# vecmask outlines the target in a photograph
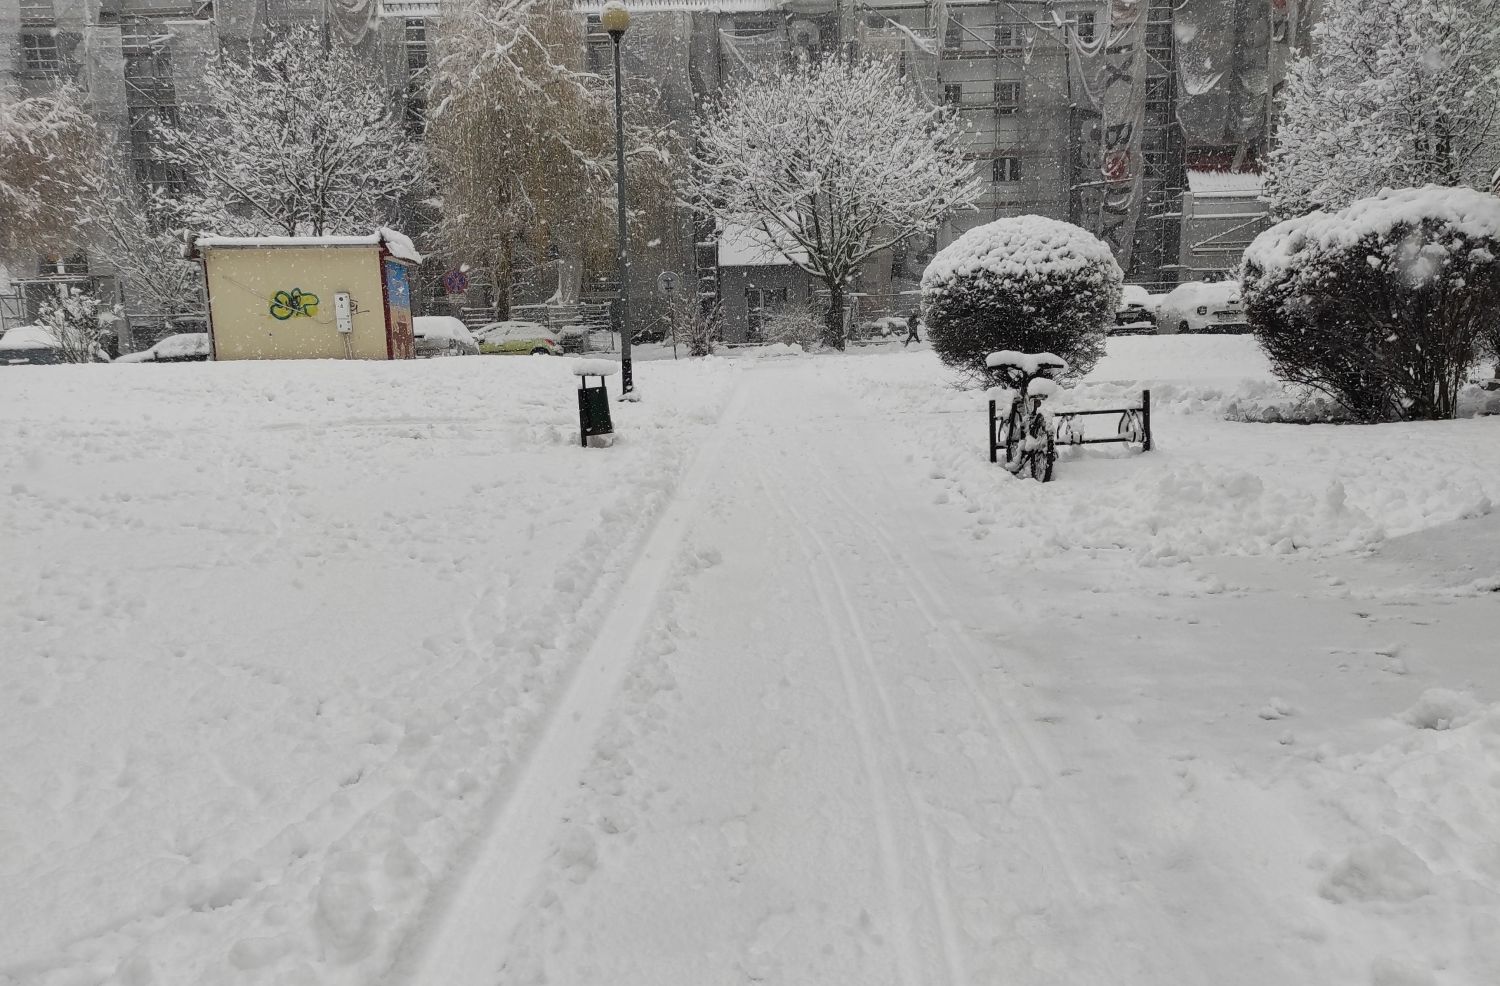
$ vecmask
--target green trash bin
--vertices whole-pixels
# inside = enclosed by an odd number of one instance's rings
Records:
[[[613,435],[613,428],[605,377],[618,371],[618,365],[605,360],[581,360],[572,370],[578,378],[577,390],[580,426],[580,445],[587,447],[590,438]],[[590,379],[598,382],[590,384]]]

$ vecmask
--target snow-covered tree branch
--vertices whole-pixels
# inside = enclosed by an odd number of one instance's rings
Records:
[[[1366,0],[1329,0],[1314,35],[1313,50],[1291,64],[1282,100],[1283,113],[1268,184],[1274,211],[1281,216],[1301,215],[1316,209],[1337,209],[1382,189],[1428,185],[1489,187],[1500,153],[1500,0],[1410,0],[1400,3],[1373,3]]]
[[[164,159],[192,177],[192,184],[180,199],[183,220],[196,228],[244,234],[315,235],[362,232],[393,219],[400,202],[419,188],[422,171],[420,148],[393,112],[389,96],[349,50],[336,44],[326,53],[315,28],[302,28],[274,36],[243,62],[223,54],[209,63],[203,80],[204,104],[185,111],[180,125],[163,127]]]
[[[692,175],[681,189],[687,203],[725,225],[751,228],[827,287],[831,307],[826,342],[841,349],[846,295],[864,260],[911,235],[932,232],[950,213],[971,203],[980,190],[972,164],[963,155],[961,126],[946,111],[936,111],[902,83],[893,67],[883,62],[852,62],[831,59],[758,80],[730,92],[709,114],[699,134]]]
[[[101,139],[75,88],[68,86],[51,95],[15,100],[0,90],[0,259],[44,246],[58,250],[75,244],[74,207],[96,171]]]

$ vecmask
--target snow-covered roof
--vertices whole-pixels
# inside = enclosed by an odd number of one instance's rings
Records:
[[[1389,235],[1397,226],[1417,226],[1426,221],[1440,222],[1456,232],[1475,238],[1500,238],[1500,197],[1472,189],[1431,186],[1383,191],[1373,197],[1359,200],[1337,213],[1316,212],[1279,223],[1259,235],[1245,252],[1246,265],[1267,272],[1320,252],[1346,248],[1371,235]]]
[[[781,266],[793,265],[794,261],[773,242],[762,230],[752,227],[726,223],[720,231],[718,245],[719,267]]]
[[[242,248],[301,247],[318,248],[384,245],[392,256],[418,264],[424,261],[408,237],[394,230],[383,227],[373,233],[365,235],[317,236],[259,236],[255,237],[201,236],[194,241],[196,248]]]
[[[1263,175],[1255,172],[1238,172],[1218,170],[1196,170],[1188,169],[1187,173],[1188,191],[1196,196],[1259,196],[1264,193],[1265,179]]]
[[[461,320],[452,316],[430,315],[413,317],[413,330],[415,336],[431,339],[451,339],[472,341],[472,336],[467,327]]]

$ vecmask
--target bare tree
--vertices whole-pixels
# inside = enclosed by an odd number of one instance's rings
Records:
[[[614,218],[613,111],[608,81],[583,72],[581,22],[562,0],[448,0],[435,43],[437,55],[430,84],[429,153],[442,203],[441,236],[446,253],[489,272],[498,307],[507,310],[516,271],[551,246],[559,248],[557,301],[576,301],[581,266],[609,262]],[[660,216],[652,206],[670,200],[670,133],[664,126],[649,127],[651,94],[632,91],[628,150],[630,192],[639,215]]]
[[[889,63],[831,59],[755,80],[728,93],[709,114],[700,131],[691,177],[682,185],[683,197],[692,207],[726,225],[750,228],[827,287],[830,302],[825,342],[842,350],[847,294],[865,259],[915,234],[930,233],[955,210],[970,205],[980,190],[972,163],[963,158],[962,129],[950,113],[930,107],[906,86]]]
[[[117,273],[130,311],[167,315],[192,314],[202,311],[200,266],[183,258],[181,230],[175,226],[173,205],[159,189],[143,189],[116,163],[102,159],[86,182],[78,201],[75,224],[87,239],[91,252]]]

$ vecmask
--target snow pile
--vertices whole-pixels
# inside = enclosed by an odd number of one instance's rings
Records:
[[[575,390],[563,361],[478,359],[385,363],[326,361],[165,365],[148,374],[95,365],[12,375],[0,396],[3,565],[0,572],[0,743],[0,982],[324,983],[384,982],[399,943],[492,808],[489,802],[603,618],[630,559],[719,414],[736,371],[721,359],[653,366],[649,402],[614,409],[620,441],[608,456],[578,449]]]
[[[207,356],[210,352],[210,341],[207,333],[181,333],[164,338],[151,348],[159,358],[180,358],[194,356]]]
[[[1065,282],[1096,267],[1111,268],[1123,279],[1112,253],[1104,242],[1076,225],[1040,216],[1026,215],[985,224],[967,231],[937,254],[924,272],[921,284],[925,305],[930,294],[937,294],[954,281],[973,281],[980,287],[1014,281],[1056,280]]]
[[[1349,249],[1367,238],[1386,238],[1399,228],[1435,224],[1472,239],[1500,239],[1500,198],[1468,188],[1426,187],[1382,191],[1374,197],[1358,200],[1345,209],[1334,213],[1321,212],[1286,220],[1259,234],[1245,253],[1246,269],[1258,272],[1256,276],[1271,275],[1285,267],[1303,264],[1322,254]]]

